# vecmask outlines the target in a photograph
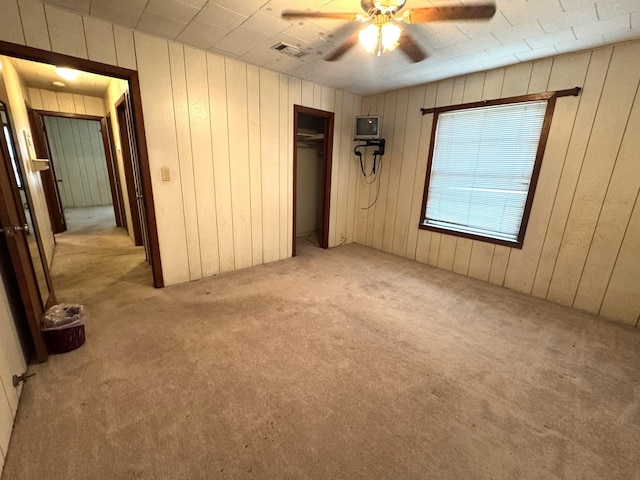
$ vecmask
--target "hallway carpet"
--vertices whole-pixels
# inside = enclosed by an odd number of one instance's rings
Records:
[[[52,357],[48,363],[30,367],[36,374],[25,386],[4,473],[4,480],[161,479],[634,479],[640,478],[640,331],[354,244],[330,250],[306,249],[300,257],[160,290],[152,288],[150,270],[122,230],[88,226],[60,237],[53,272],[59,301],[84,303],[88,311],[87,343],[76,351]]]

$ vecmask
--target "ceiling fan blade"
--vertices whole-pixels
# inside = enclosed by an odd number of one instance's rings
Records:
[[[409,58],[416,63],[421,61],[427,58],[427,54],[413,39],[403,28],[398,42],[398,48]]]
[[[419,23],[439,21],[458,20],[474,20],[489,19],[493,17],[496,12],[496,8],[495,4],[478,4],[480,5],[460,6],[438,7],[415,8],[410,11],[410,15],[411,23]]]
[[[281,14],[281,18],[286,19],[309,18],[331,19],[352,20],[356,18],[359,14],[358,13],[340,12],[314,12],[298,11],[284,10]]]
[[[355,46],[358,42],[358,35],[359,31],[356,31],[348,37],[345,40],[339,47],[325,57],[324,58],[325,61],[333,61],[337,60],[342,57],[345,53]]]

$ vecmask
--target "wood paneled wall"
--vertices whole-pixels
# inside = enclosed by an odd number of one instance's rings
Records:
[[[360,110],[360,97],[177,44],[153,38],[136,32],[134,36],[151,162],[159,222],[163,268],[174,282],[191,280],[290,257],[292,248],[293,128],[293,104],[299,104],[336,113],[336,131],[333,156],[332,199],[330,245],[336,245],[344,238],[352,241],[355,191],[355,165],[351,153],[351,125],[353,112]],[[161,182],[160,168],[168,168],[171,173],[171,182]]]
[[[112,201],[110,189],[103,143],[98,121],[80,119],[45,116],[44,120],[50,145],[53,165],[57,175],[58,187],[63,207],[85,207],[111,205]]]
[[[356,166],[351,150],[352,115],[361,109],[361,97],[170,42],[32,0],[0,0],[0,39],[11,42],[138,70],[139,75],[165,285],[169,285],[289,257],[291,253],[292,215],[293,104],[298,104],[335,112],[336,120],[331,197],[330,245],[353,240],[356,191]],[[162,183],[160,170],[169,167],[172,180]]]
[[[363,113],[381,114],[387,146],[378,201],[373,209],[360,210],[374,198],[377,185],[368,186],[359,178],[356,241],[431,265],[637,326],[640,313],[640,206],[637,202],[640,185],[640,98],[637,94],[640,80],[640,41],[531,62],[363,98]],[[440,106],[576,87],[585,87],[580,97],[562,97],[557,103],[523,248],[520,250],[418,229],[433,115],[421,115],[419,107]]]
[[[29,87],[28,92],[31,108],[38,110],[43,110],[55,112],[82,114],[97,116],[105,116],[104,101],[102,97],[83,95]]]
[[[3,61],[3,77],[8,97],[10,114],[13,128],[15,132],[19,156],[24,165],[25,181],[28,185],[33,202],[34,215],[37,221],[42,241],[45,256],[50,267],[52,263],[55,243],[41,180],[39,172],[33,171],[31,167],[27,145],[23,132],[30,130],[26,106],[26,95],[27,90],[13,64],[4,57],[0,57]]]
[[[3,332],[0,336],[0,473],[1,473],[8,447],[22,387],[14,388],[12,382],[12,376],[26,371],[26,362],[22,351],[13,319],[13,315],[6,294],[6,288],[4,284],[4,279],[0,277],[0,332]]]

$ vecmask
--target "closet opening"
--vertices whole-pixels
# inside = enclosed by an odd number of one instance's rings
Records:
[[[294,174],[293,191],[293,230],[292,257],[314,248],[328,248],[330,198],[334,113],[296,105],[294,105],[294,141],[293,170]]]

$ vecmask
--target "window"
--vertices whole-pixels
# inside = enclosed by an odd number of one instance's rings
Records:
[[[516,101],[503,100],[435,109],[434,122],[420,228],[521,248],[546,140],[555,98],[532,99],[521,97]]]

